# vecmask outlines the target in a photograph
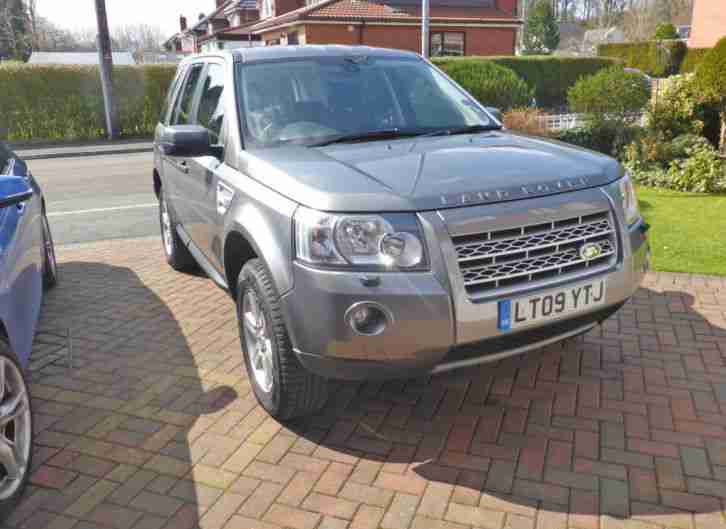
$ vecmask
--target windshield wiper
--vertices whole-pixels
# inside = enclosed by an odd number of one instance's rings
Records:
[[[422,135],[419,137],[451,136],[449,135],[467,134],[497,130],[501,130],[502,127],[498,125],[473,125],[464,127],[443,129],[437,130]]]
[[[422,133],[396,128],[385,129],[360,133],[343,134],[308,146],[313,147],[320,147],[334,144],[364,141],[371,141],[389,139],[411,137],[419,136]]]

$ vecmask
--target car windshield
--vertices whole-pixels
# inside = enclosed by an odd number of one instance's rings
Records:
[[[339,141],[370,141],[383,138],[412,136],[440,131],[498,127],[481,106],[444,76],[425,62],[417,59],[372,57],[354,58],[339,57],[289,60],[242,64],[237,71],[243,131],[247,147],[274,147],[292,143],[311,146]]]

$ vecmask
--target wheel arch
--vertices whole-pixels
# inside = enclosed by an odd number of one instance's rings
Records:
[[[223,253],[223,262],[226,280],[230,292],[235,299],[237,295],[237,285],[239,274],[246,263],[250,260],[259,257],[259,253],[250,241],[247,235],[243,234],[242,230],[237,227],[229,231],[225,239]]]

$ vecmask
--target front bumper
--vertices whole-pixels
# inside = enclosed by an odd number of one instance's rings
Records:
[[[606,301],[598,307],[553,321],[537,324],[515,331],[500,331],[498,325],[498,298],[472,301],[460,291],[458,265],[451,257],[447,229],[452,229],[435,212],[421,217],[429,248],[441,247],[441,252],[431,252],[432,272],[378,274],[381,283],[372,287],[367,274],[314,269],[298,263],[294,264],[294,288],[283,297],[282,303],[288,329],[298,358],[307,369],[327,378],[351,380],[368,380],[413,377],[499,359],[531,350],[587,331],[616,312],[636,291],[649,265],[649,249],[643,223],[620,231],[621,254],[616,265],[597,277],[607,277]],[[344,319],[348,307],[363,301],[373,302],[386,308],[393,317],[382,334],[375,336],[357,335]],[[553,282],[546,282],[506,297],[518,297],[554,288]],[[585,278],[579,277],[569,283],[581,282]]]

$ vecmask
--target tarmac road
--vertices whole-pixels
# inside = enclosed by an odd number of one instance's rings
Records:
[[[152,185],[153,158],[151,153],[136,153],[48,159],[28,161],[31,171],[43,188],[53,235],[56,244],[70,244],[110,239],[143,237],[159,234],[158,211]]]

